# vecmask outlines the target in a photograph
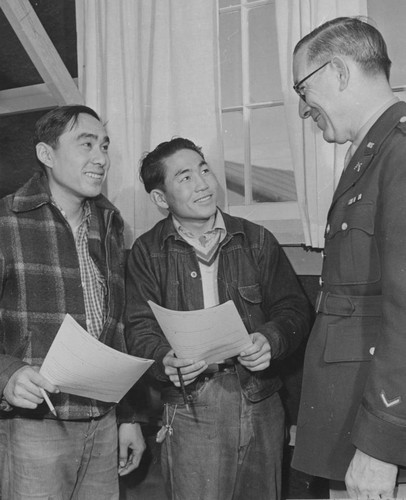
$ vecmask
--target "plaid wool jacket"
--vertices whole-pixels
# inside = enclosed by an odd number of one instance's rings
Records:
[[[61,213],[52,201],[45,173],[37,173],[17,192],[0,200],[0,394],[2,394],[11,374],[26,364],[41,365],[67,312],[82,326],[86,329],[86,317],[79,265],[75,243],[70,227]],[[120,351],[126,352],[123,322],[124,298],[124,273],[125,255],[123,239],[123,222],[118,210],[102,195],[90,200],[91,216],[88,238],[89,253],[105,278],[107,285],[107,316],[99,341]],[[98,417],[108,411],[115,405],[61,393],[50,396],[60,418],[71,420]],[[46,404],[42,404],[35,410],[26,410],[15,408],[10,411],[0,411],[0,418],[10,417],[53,418]]]

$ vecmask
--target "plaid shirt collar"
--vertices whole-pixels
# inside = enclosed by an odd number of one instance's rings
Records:
[[[15,212],[23,212],[33,210],[45,204],[53,202],[46,174],[41,171],[33,175],[29,181],[14,194],[12,205],[12,210]],[[97,205],[98,207],[113,211],[121,218],[119,210],[103,195],[101,194],[96,197],[89,199]]]

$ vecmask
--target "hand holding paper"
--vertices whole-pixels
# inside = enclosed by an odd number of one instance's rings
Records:
[[[53,342],[41,367],[40,372],[44,377],[64,392],[107,402],[118,402],[152,364],[153,360],[135,357],[118,351],[100,342],[87,333],[71,316],[67,314]]]
[[[185,358],[197,361],[204,360],[208,363],[216,363],[240,354],[245,349],[252,345],[250,338],[243,322],[232,300],[211,308],[192,311],[175,311],[164,308],[149,300],[148,302],[160,326],[173,350],[179,358]]]

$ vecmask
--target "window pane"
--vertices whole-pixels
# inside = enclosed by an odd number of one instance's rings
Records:
[[[269,202],[292,201],[297,199],[288,138],[285,114],[283,106],[251,110],[251,154],[252,176],[252,198],[254,202]]]
[[[382,34],[387,44],[389,56],[392,62],[390,83],[392,87],[406,85],[406,32],[405,28],[406,10],[406,2],[402,0],[368,0],[368,16],[374,21],[376,26]]]
[[[250,76],[250,98],[252,103],[274,100],[282,100],[282,92],[280,78],[279,62],[277,48],[277,38],[276,29],[271,29],[276,26],[275,12],[275,8],[274,4],[268,4],[250,9],[249,14],[249,54]]]
[[[220,14],[220,62],[221,78],[222,108],[242,104],[242,84],[241,49],[241,39],[240,12],[226,12]]]
[[[224,144],[225,166],[228,201],[230,205],[244,205],[244,162],[243,139],[243,121],[241,112],[229,112],[223,114],[222,120],[223,122],[223,138]]]
[[[395,95],[401,100],[406,102],[406,91],[402,91],[400,92],[396,92]]]
[[[239,5],[241,0],[220,0],[219,3],[219,9],[231,6]]]

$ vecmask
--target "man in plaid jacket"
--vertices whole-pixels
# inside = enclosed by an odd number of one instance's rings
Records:
[[[115,405],[62,393],[39,373],[39,369],[67,312],[87,331],[101,342],[122,352],[126,351],[122,317],[124,305],[124,263],[123,222],[118,211],[100,192],[110,164],[108,153],[109,139],[100,118],[92,109],[84,106],[62,106],[51,111],[37,121],[35,133],[36,154],[42,168],[17,192],[0,200],[0,396],[0,464],[1,498],[47,498],[118,499],[117,454],[120,462],[119,474],[126,474],[137,466],[145,447],[139,424],[126,421],[120,426],[118,447]],[[43,401],[42,389],[48,392],[57,413],[56,418]]]

